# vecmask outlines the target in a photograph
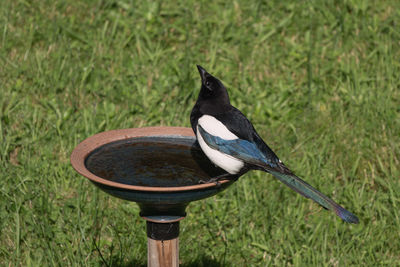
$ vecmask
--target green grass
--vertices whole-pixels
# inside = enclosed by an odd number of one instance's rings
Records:
[[[189,126],[189,115],[200,88],[200,81],[195,64],[200,64],[223,81],[229,90],[232,103],[250,118],[258,131],[287,165],[307,181],[359,216],[360,225],[350,225],[284,186],[269,175],[259,172],[248,173],[230,188],[217,196],[190,204],[187,218],[181,222],[180,260],[182,266],[394,266],[400,263],[400,163],[400,11],[398,1],[295,1],[271,1],[267,3],[244,1],[186,1],[170,3],[166,1],[96,1],[4,0],[0,7],[0,266],[138,266],[146,264],[146,245],[145,222],[138,215],[139,208],[134,204],[108,196],[74,171],[69,162],[70,153],[78,143],[91,135],[105,130],[158,125]]]

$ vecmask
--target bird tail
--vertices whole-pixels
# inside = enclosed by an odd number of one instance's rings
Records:
[[[331,199],[320,192],[304,181],[298,177],[291,173],[283,173],[269,169],[265,171],[270,173],[282,182],[295,191],[304,196],[313,200],[325,208],[334,212],[343,220],[350,223],[358,224],[359,220],[356,216],[342,207],[336,203]]]

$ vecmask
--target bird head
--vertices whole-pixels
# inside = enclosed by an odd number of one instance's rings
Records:
[[[221,103],[225,102],[229,104],[229,97],[226,89],[222,82],[210,74],[203,68],[199,65],[197,65],[198,70],[201,78],[202,83],[201,90],[199,95],[199,99],[204,100],[216,100]]]

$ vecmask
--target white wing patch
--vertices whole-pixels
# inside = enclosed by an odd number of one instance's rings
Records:
[[[223,169],[227,172],[231,174],[236,174],[244,167],[244,162],[229,155],[221,152],[209,147],[205,142],[199,131],[197,125],[196,136],[201,148],[205,154],[214,164]],[[237,137],[233,134],[220,122],[214,118],[214,120],[218,122],[216,125],[220,126],[219,123],[225,128],[227,132],[236,137],[232,139],[237,139]],[[205,128],[203,123],[201,125],[205,130],[211,134],[215,135],[216,131],[215,130],[210,132]],[[201,118],[204,118],[205,116],[213,118],[213,117],[205,115]],[[219,128],[220,132],[224,129],[223,128]],[[222,132],[226,134],[226,132]],[[200,119],[199,122],[200,123]],[[204,119],[203,122],[204,123]]]
[[[223,139],[227,140],[231,140],[238,139],[236,135],[229,131],[227,127],[222,123],[214,117],[209,115],[203,115],[203,116],[199,118],[198,123],[205,131],[214,136],[217,136]]]

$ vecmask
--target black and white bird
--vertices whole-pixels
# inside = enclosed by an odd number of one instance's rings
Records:
[[[343,220],[350,223],[358,223],[359,221],[355,215],[348,211],[295,175],[287,168],[271,149],[260,137],[249,120],[237,109],[231,105],[227,91],[222,82],[208,73],[205,69],[198,65],[197,67],[200,74],[202,83],[200,92],[196,103],[191,113],[190,119],[192,128],[197,138],[198,143],[205,154],[213,163],[227,172],[228,174],[237,178],[250,170],[261,170],[271,174],[295,191],[308,198],[310,198],[325,208],[333,211]]]

